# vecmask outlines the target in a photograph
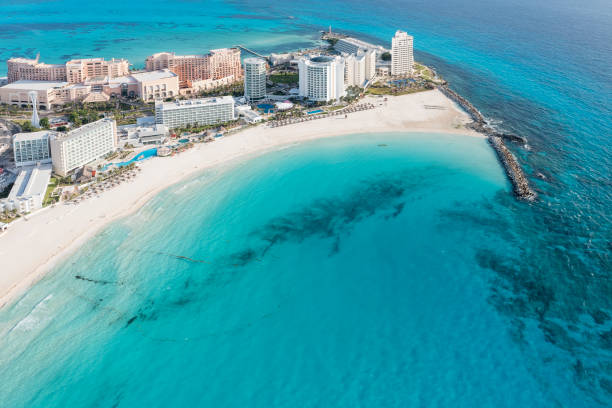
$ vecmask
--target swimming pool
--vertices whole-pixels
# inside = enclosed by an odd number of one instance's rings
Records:
[[[275,107],[274,105],[270,104],[260,104],[256,106],[265,113],[269,113],[273,111]]]
[[[189,139],[185,138],[184,139],[180,139],[179,142],[180,143],[186,143],[190,141]]]
[[[320,113],[325,112],[321,109],[316,109],[318,110],[308,111],[307,113],[308,115]]]
[[[152,149],[145,150],[141,152],[134,157],[128,161],[116,163],[111,163],[106,165],[102,167],[100,171],[102,172],[106,171],[109,167],[113,166],[118,167],[123,167],[138,161],[142,161],[157,155],[157,148],[150,148]]]

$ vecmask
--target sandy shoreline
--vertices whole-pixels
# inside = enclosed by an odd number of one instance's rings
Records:
[[[134,212],[161,191],[205,169],[227,163],[233,160],[247,158],[288,145],[315,139],[361,133],[404,132],[419,132],[448,133],[478,137],[485,136],[464,127],[470,120],[468,115],[438,90],[388,98],[388,102],[383,102],[383,98],[369,98],[365,100],[376,104],[376,109],[351,113],[346,120],[343,115],[275,128],[260,125],[207,144],[198,144],[192,149],[171,158],[156,158],[140,163],[142,170],[133,182],[122,184],[96,198],[91,198],[77,205],[59,204],[12,223],[8,231],[0,235],[0,308],[18,297],[50,270],[110,222]],[[428,109],[424,106],[434,106],[443,108]]]

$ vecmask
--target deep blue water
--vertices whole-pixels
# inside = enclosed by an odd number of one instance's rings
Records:
[[[0,17],[0,57],[41,54],[50,63],[71,56],[127,57],[138,66],[147,54],[165,49],[192,53],[240,43],[264,52],[309,46],[327,25],[385,44],[398,27],[414,34],[417,59],[433,66],[497,125],[528,138],[530,150],[512,147],[540,193],[540,201],[530,204],[514,201],[492,154],[471,138],[456,146],[385,136],[375,141],[326,141],[273,154],[218,174],[210,174],[160,195],[137,215],[110,227],[12,307],[0,311],[0,382],[0,399],[14,406],[260,405],[265,406],[534,406],[595,407],[612,405],[612,298],[611,265],[612,7],[608,1],[485,2],[363,1],[259,2],[137,2],[108,6],[103,2],[75,9],[75,1],[50,2],[12,1]],[[99,283],[75,279],[78,274]],[[175,255],[203,261],[191,262]]]

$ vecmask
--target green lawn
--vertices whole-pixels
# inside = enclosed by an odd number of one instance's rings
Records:
[[[389,87],[378,87],[372,86],[367,89],[367,93],[375,95],[390,95],[391,93],[391,88]]]
[[[51,177],[48,185],[46,190],[43,202],[43,206],[46,206],[51,204],[55,201],[53,200],[55,199],[51,198],[51,194],[55,189],[58,185],[58,181],[55,177]]]
[[[374,95],[392,95],[394,96],[410,94],[420,92],[428,90],[424,88],[399,88],[393,89],[389,87],[371,87],[367,89],[367,93]]]
[[[276,83],[293,84],[297,84],[299,81],[299,77],[297,73],[280,73],[276,74],[271,74],[269,78],[272,82]]]

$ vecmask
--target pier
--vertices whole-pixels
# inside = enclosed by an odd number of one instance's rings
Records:
[[[473,121],[469,126],[476,131],[486,135],[489,142],[495,151],[507,175],[513,186],[514,194],[520,199],[528,201],[532,201],[536,199],[537,195],[530,185],[524,172],[513,153],[508,149],[504,142],[504,139],[518,142],[526,143],[525,138],[515,135],[498,132],[489,126],[481,112],[477,109],[466,99],[451,89],[446,84],[438,87],[445,95],[454,101],[468,113]]]
[[[242,45],[236,45],[235,48],[238,48],[246,52],[268,61],[269,57],[256,52]]]

